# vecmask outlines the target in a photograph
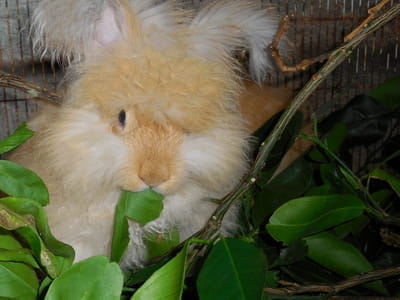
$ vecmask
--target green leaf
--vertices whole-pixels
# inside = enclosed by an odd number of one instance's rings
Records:
[[[372,197],[375,202],[379,204],[383,207],[382,205],[385,201],[389,200],[392,195],[393,195],[393,191],[390,189],[381,189],[383,190],[379,190],[371,194]]]
[[[274,262],[271,266],[271,268],[273,268],[277,266],[288,265],[298,261],[304,260],[305,256],[306,258],[307,248],[305,242],[302,240],[297,240],[291,244],[287,247],[282,249],[280,252],[279,256]]]
[[[265,282],[264,286],[267,287],[273,288],[278,286],[279,276],[279,272],[277,271],[267,271],[266,274]],[[260,300],[272,300],[273,298],[266,293],[262,293]]]
[[[22,246],[16,238],[8,231],[1,228],[0,229],[0,248],[8,250],[18,250],[23,248]]]
[[[126,191],[122,192],[121,197],[124,204],[124,209],[125,215],[134,221],[144,226],[145,224],[158,218],[163,208],[163,196],[157,193],[153,189],[148,189],[141,192],[130,192]]]
[[[5,297],[15,299],[23,299],[25,300],[36,299],[37,291],[39,285],[38,280],[34,271],[29,267],[21,263],[11,262],[0,262],[0,297]]]
[[[156,271],[159,269],[168,262],[168,258],[164,258],[154,264],[145,267],[140,269],[133,272],[127,272],[124,274],[126,278],[125,279],[125,285],[127,286],[131,286],[136,285],[145,281]]]
[[[262,294],[266,276],[267,262],[263,252],[251,244],[245,242],[237,239],[222,239],[213,247],[201,270],[197,280],[197,288],[200,299],[205,299],[209,300],[216,299],[220,300],[229,299],[260,299]]]
[[[81,300],[79,299],[96,300],[105,299],[110,300],[114,299],[119,300],[122,291],[123,283],[123,275],[121,270],[116,263],[110,263],[106,257],[102,256],[94,256],[73,265],[70,269],[54,280],[50,286],[45,298],[47,300],[57,300],[62,299]]]
[[[330,151],[337,154],[345,140],[348,133],[347,127],[344,124],[340,123],[338,124],[337,124],[328,132],[323,140],[323,143],[327,146]],[[309,156],[314,160],[317,161],[324,161],[326,160],[324,155],[323,154],[323,150],[316,147],[314,147],[310,152]]]
[[[4,160],[0,160],[0,189],[8,195],[14,197],[31,199],[36,201],[43,206],[47,205],[49,201],[49,196],[48,191],[44,183],[36,174],[29,170],[13,162]]]
[[[175,228],[171,228],[168,232],[164,233],[154,233],[156,232],[147,233],[144,238],[144,242],[146,246],[147,250],[148,259],[151,259],[160,256],[164,254],[171,249],[179,244],[180,240],[179,231]]]
[[[261,192],[258,193],[255,198],[255,203],[252,212],[252,221],[255,227],[259,227],[264,221],[270,217],[277,208],[289,200],[301,195],[313,184],[312,174],[313,172],[312,165],[303,158],[300,158],[283,171],[269,183],[263,186]]]
[[[172,300],[181,299],[184,286],[184,280],[186,271],[187,243],[180,252],[172,259],[162,267],[153,273],[151,277],[138,289],[132,297],[131,300]]]
[[[320,174],[321,178],[325,185],[330,186],[330,190],[334,193],[343,194],[349,193],[353,193],[354,189],[357,189],[358,187],[357,183],[351,178],[351,176],[346,173],[346,177],[343,172],[347,172],[342,169],[337,167],[337,164],[331,163],[327,163],[320,166]]]
[[[150,189],[139,192],[132,192],[124,191],[122,192],[118,203],[116,207],[111,252],[111,260],[120,263],[127,248],[129,242],[128,225],[127,217],[128,218],[142,225],[142,226],[158,217],[163,209],[163,196]]]
[[[347,222],[337,226],[330,232],[335,235],[335,236],[343,239],[344,238],[349,234],[356,235],[360,233],[368,224],[370,222],[369,218],[365,215],[360,215],[360,216]]]
[[[0,249],[0,262],[18,262],[23,263],[30,266],[34,268],[40,268],[36,261],[33,257],[31,252],[27,249],[9,250],[1,248]],[[4,246],[0,244],[0,247]]]
[[[377,141],[385,136],[391,127],[392,117],[395,117],[396,112],[390,110],[387,106],[380,103],[373,98],[363,95],[359,95],[355,97],[341,109],[331,114],[318,125],[321,132],[326,132],[335,125],[341,123],[345,125],[348,130],[346,140],[346,146],[348,147],[353,145],[364,144]]]
[[[385,82],[378,87],[372,90],[369,95],[370,96],[391,108],[394,109],[398,108],[400,105],[400,76],[394,78],[386,80]]]
[[[299,198],[290,201],[278,208],[271,217],[267,226],[268,231],[274,239],[284,242],[287,245],[299,239],[332,227],[357,217],[361,215],[365,208],[363,202],[357,197],[353,195],[328,195],[326,196],[315,196]]]
[[[13,150],[19,146],[21,144],[33,136],[34,132],[29,129],[26,127],[26,123],[23,123],[13,134],[1,141],[0,142],[0,155]]]
[[[44,299],[45,294],[47,291],[50,285],[53,281],[54,280],[47,276],[41,282],[38,290],[39,298],[40,299]]]
[[[318,186],[308,189],[304,195],[305,196],[320,196],[325,195],[334,194],[334,192],[331,185],[325,184]]]
[[[2,198],[0,201],[0,227],[9,230],[15,230],[27,243],[32,250],[34,256],[46,270],[49,276],[53,278],[57,276],[70,267],[75,253],[71,247],[55,239],[48,226],[46,215],[42,206],[35,201],[29,199],[11,198]],[[27,215],[33,216],[34,222]]]
[[[374,169],[370,174],[371,177],[374,178],[381,179],[379,180],[385,181],[392,187],[393,191],[395,191],[398,196],[400,196],[400,179],[381,169]]]
[[[371,264],[359,250],[349,243],[339,239],[331,234],[325,232],[306,238],[305,240],[307,244],[308,248],[307,256],[314,261],[332,271],[345,277],[349,277],[374,270]],[[364,285],[364,286],[381,294],[387,294],[387,292],[381,281],[375,281]]]

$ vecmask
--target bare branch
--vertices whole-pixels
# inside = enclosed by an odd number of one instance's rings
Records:
[[[61,98],[58,94],[47,89],[43,87],[39,86],[20,77],[15,75],[0,71],[0,86],[8,88],[15,88],[20,90],[28,94],[32,100],[36,100],[47,101],[53,103],[60,103]]]
[[[293,17],[286,16],[282,21],[274,40],[269,47],[272,55],[275,59],[278,66],[283,72],[287,73],[300,71],[304,71],[312,65],[317,62],[322,62],[326,60],[331,56],[332,56],[332,52],[325,53],[313,58],[309,58],[303,59],[300,63],[293,66],[287,66],[284,62],[281,56],[279,51],[278,46],[283,35],[288,30],[290,19]],[[390,0],[382,0],[379,4],[368,10],[369,16],[358,26],[350,33],[344,38],[344,42],[349,42],[359,34],[371,21],[377,17],[378,13]]]
[[[398,276],[400,275],[400,266],[393,267],[379,270],[372,271],[364,274],[354,276],[335,284],[317,284],[305,285],[303,286],[296,283],[278,282],[286,287],[278,288],[265,288],[264,290],[267,294],[282,295],[291,295],[309,293],[331,293],[335,294],[341,291],[372,281],[378,280],[389,277]]]
[[[344,38],[344,42],[346,42],[350,40],[361,31],[364,27],[368,26],[368,23],[377,17],[377,13],[390,1],[388,0],[382,0],[382,1],[372,8],[368,10],[368,12],[369,16],[357,27],[350,33]]]
[[[303,59],[300,63],[293,66],[287,66],[283,60],[280,54],[278,47],[283,35],[288,29],[291,17],[285,16],[282,21],[279,28],[274,40],[269,47],[271,54],[275,59],[277,64],[281,71],[287,73],[292,72],[303,71],[310,67],[313,64],[317,62],[323,62],[329,57],[329,53],[319,55],[318,57],[312,58]]]

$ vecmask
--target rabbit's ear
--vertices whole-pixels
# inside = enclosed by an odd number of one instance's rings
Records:
[[[92,55],[111,46],[122,39],[140,43],[144,38],[159,47],[171,42],[170,33],[176,32],[176,27],[182,24],[187,17],[183,13],[172,0],[161,2],[157,0],[41,0],[35,10],[33,18],[33,32],[34,44],[43,49],[43,54],[50,53],[53,59],[62,57],[68,60],[75,58],[81,59]]]
[[[43,49],[43,54],[50,53],[53,59],[63,57],[70,61],[73,58],[80,58],[89,55],[100,47],[105,47],[122,38],[128,28],[128,17],[122,5],[123,1],[99,0],[41,0],[34,12],[32,27],[33,32],[34,45]]]
[[[220,60],[230,63],[235,50],[242,48],[248,49],[249,53],[249,65],[250,71],[254,79],[259,82],[263,81],[268,73],[273,67],[272,62],[266,52],[266,48],[272,41],[278,27],[278,22],[266,10],[255,4],[256,1],[227,0],[223,1],[214,1],[209,4],[199,11],[190,24],[191,34],[189,46],[191,54],[199,56],[209,60]]]

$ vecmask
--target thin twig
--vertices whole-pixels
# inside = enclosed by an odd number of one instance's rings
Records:
[[[284,33],[288,31],[288,29],[291,17],[285,16],[282,21],[275,37],[273,41],[269,47],[272,55],[281,71],[287,73],[302,71],[306,70],[312,65],[317,62],[322,62],[328,59],[332,54],[332,52],[325,53],[320,55],[316,57],[303,59],[301,62],[293,66],[287,66],[283,60],[280,54],[278,47]],[[369,16],[358,26],[350,33],[344,38],[344,42],[348,42],[360,33],[361,30],[367,26],[369,22],[376,18],[378,13],[390,0],[382,0],[379,4],[368,10]]]
[[[194,237],[204,240],[208,240],[216,236],[220,227],[222,219],[232,203],[241,198],[250,190],[257,180],[258,175],[265,165],[265,162],[276,143],[280,138],[284,130],[298,109],[326,78],[352,53],[356,47],[372,33],[383,26],[398,15],[400,14],[400,4],[396,4],[380,16],[370,22],[370,26],[362,28],[351,40],[339,47],[331,53],[327,61],[318,72],[313,75],[311,79],[294,98],[291,104],[281,117],[267,139],[262,144],[254,164],[248,175],[235,190],[221,200],[220,204],[203,229],[196,233]],[[188,260],[188,268],[191,269],[197,260],[196,254],[203,253],[207,246],[203,245],[200,248],[196,248]]]
[[[265,288],[264,290],[267,294],[282,295],[291,295],[309,293],[322,293],[335,294],[341,291],[360,285],[364,284],[371,281],[379,280],[381,279],[400,275],[400,266],[394,267],[378,270],[373,271],[359,275],[354,276],[347,279],[343,281],[333,284],[312,284],[303,286],[296,283],[291,283],[279,282],[286,287],[276,288]]]
[[[26,93],[34,100],[38,100],[47,101],[53,103],[60,103],[61,98],[58,94],[47,89],[43,87],[39,86],[20,77],[15,75],[0,71],[0,86],[8,88],[15,88],[20,90]]]
[[[317,62],[323,62],[328,58],[330,53],[325,53],[313,58],[309,58],[303,59],[300,63],[293,66],[287,66],[283,60],[280,54],[278,47],[283,35],[288,29],[291,17],[285,16],[282,21],[273,41],[269,47],[271,54],[274,58],[279,68],[283,72],[288,73],[292,72],[303,71],[310,67],[313,64]]]
[[[345,36],[344,41],[345,42],[349,41],[365,27],[369,25],[367,24],[374,19],[375,17],[376,19],[377,13],[390,1],[388,0],[383,0],[375,6],[369,9],[368,12],[369,16],[358,26],[350,33],[349,34]]]

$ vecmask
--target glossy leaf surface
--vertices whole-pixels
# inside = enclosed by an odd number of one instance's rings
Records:
[[[70,267],[75,253],[71,247],[55,239],[48,226],[46,215],[43,208],[36,202],[30,199],[12,198],[2,198],[0,201],[0,227],[7,230],[14,230],[24,239],[31,249],[34,256],[46,270],[50,276],[54,278]],[[34,218],[35,223],[30,222],[22,215],[30,215]]]
[[[172,259],[162,267],[153,273],[151,277],[135,292],[131,299],[132,300],[146,300],[150,299],[155,300],[176,300],[180,299],[183,291],[186,271],[186,266],[187,246],[183,246],[185,247]]]
[[[30,199],[35,200],[43,206],[47,205],[49,201],[49,196],[48,191],[44,183],[36,174],[29,170],[13,162],[4,160],[0,160],[0,190],[4,192],[8,195],[14,197]]]
[[[260,299],[262,293],[262,289],[265,283],[267,266],[266,258],[260,249],[249,243],[236,239],[223,239],[214,246],[205,262],[197,280],[197,287],[200,299],[210,300],[239,299]]]
[[[26,127],[26,123],[23,123],[13,134],[4,139],[4,140],[0,141],[0,155],[1,155],[8,152],[13,150],[31,137],[33,136],[34,132],[29,129]]]
[[[351,195],[328,195],[326,196],[314,196],[295,199],[288,202],[277,209],[271,217],[267,226],[267,229],[271,236],[277,240],[289,244],[308,235],[316,233],[357,217],[363,213],[364,209],[364,204],[358,197]]]
[[[54,280],[50,286],[45,298],[47,300],[57,300],[62,299],[69,300],[79,300],[83,299],[92,300],[100,300],[104,299],[111,300],[119,300],[122,291],[123,283],[123,275],[121,270],[116,263],[110,263],[106,257],[102,256],[94,256],[73,265],[70,269]]]
[[[314,261],[332,271],[345,277],[348,277],[374,270],[373,267],[364,255],[356,248],[352,245],[338,238],[331,234],[325,232],[305,239],[308,247],[308,251],[307,256]],[[365,284],[366,287],[382,294],[386,294],[387,292],[381,281],[375,281],[370,283]]]
[[[114,223],[114,227],[111,254],[111,260],[120,263],[127,248],[129,242],[128,225],[128,218],[138,223],[142,226],[158,217],[163,209],[162,196],[151,189],[148,189],[140,192],[134,192],[124,191],[122,192],[118,203],[116,207]]]

